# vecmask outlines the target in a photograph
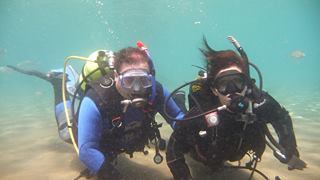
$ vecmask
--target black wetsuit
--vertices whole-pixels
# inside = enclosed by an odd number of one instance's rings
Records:
[[[188,153],[196,160],[201,162],[215,170],[222,168],[225,161],[236,161],[241,160],[246,153],[252,150],[260,159],[265,149],[265,128],[267,123],[271,123],[275,130],[279,138],[279,144],[284,148],[286,156],[289,160],[293,155],[299,156],[296,146],[296,142],[292,125],[292,121],[287,111],[274,99],[268,93],[264,92],[261,98],[266,101],[260,106],[252,110],[256,116],[255,121],[246,125],[242,120],[241,114],[236,113],[232,113],[226,110],[218,112],[219,124],[213,127],[208,128],[203,116],[197,119],[178,123],[179,128],[174,131],[170,138],[167,149],[167,163],[175,179],[192,179],[189,168],[185,162],[184,154]],[[192,86],[189,96],[189,111],[186,117],[195,115],[221,106],[218,97],[214,96],[208,87],[201,83],[199,83]],[[206,136],[202,137],[199,134],[200,131],[206,131]],[[201,106],[199,108],[196,103]]]

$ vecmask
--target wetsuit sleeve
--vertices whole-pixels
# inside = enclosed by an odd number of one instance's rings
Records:
[[[266,102],[260,107],[258,108],[257,113],[258,117],[262,117],[263,120],[267,123],[271,123],[277,134],[279,139],[279,144],[284,148],[287,158],[289,159],[293,156],[291,155],[295,155],[299,158],[299,154],[297,149],[296,140],[293,128],[292,120],[287,110],[278,103],[273,97],[266,93],[264,94]]]
[[[100,151],[100,142],[102,131],[102,122],[101,115],[97,107],[93,101],[88,97],[84,97],[83,101],[82,101],[79,113],[78,130],[78,139],[79,157],[80,159],[92,173],[97,173],[105,160],[104,154]]]
[[[167,105],[167,109],[166,109],[168,113],[171,117],[173,117],[177,119],[183,119],[184,115],[183,111],[181,110],[172,98],[170,98]],[[163,94],[162,101],[161,105],[158,105],[157,108],[158,112],[162,115],[171,126],[174,130],[176,126],[176,121],[173,121],[166,117],[163,111],[164,111],[164,104],[165,100],[169,97],[170,93],[164,88],[163,89]]]

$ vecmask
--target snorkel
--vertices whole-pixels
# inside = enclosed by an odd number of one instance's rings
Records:
[[[243,62],[245,66],[245,67],[244,71],[248,78],[250,78],[249,62],[248,58],[244,50],[240,45],[238,41],[232,36],[228,36],[227,38],[236,48],[240,54],[242,58]]]
[[[250,73],[249,61],[246,53],[237,40],[232,36],[228,36],[227,39],[235,46],[242,58],[241,59],[244,65],[244,67],[243,71],[246,76],[248,81],[247,84],[248,87],[246,91],[248,92],[247,95],[252,92],[253,82],[251,78]],[[252,100],[248,98],[239,96],[234,97],[236,98],[231,98],[231,103],[230,108],[237,110],[239,110],[240,113],[242,109],[246,111],[245,114],[249,113],[250,115],[246,117],[248,117],[252,118],[253,117]],[[253,121],[246,118],[248,121]]]
[[[139,49],[145,52],[145,53],[148,57],[149,59],[148,63],[152,77],[152,84],[151,95],[148,100],[148,103],[151,105],[153,105],[156,95],[156,85],[155,74],[155,70],[152,58],[151,57],[147,47],[140,41],[139,40],[136,44]]]
[[[251,79],[250,72],[250,66],[252,66],[258,74],[259,78],[259,88],[261,93],[263,86],[263,80],[261,72],[258,67],[254,64],[250,62],[249,61],[248,57],[246,53],[242,47],[241,47],[239,42],[232,36],[228,36],[227,38],[236,48],[240,54],[242,58],[243,62],[245,66],[245,70],[244,71],[246,74],[248,78],[248,79],[252,80],[251,83],[249,83],[251,87],[248,88],[252,88],[253,83],[254,85],[254,81],[255,80]]]

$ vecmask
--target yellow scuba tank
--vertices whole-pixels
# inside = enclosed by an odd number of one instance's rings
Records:
[[[87,61],[83,67],[82,70],[81,74],[79,78],[79,84],[83,81],[85,81],[81,84],[81,88],[84,92],[86,85],[86,83],[95,80],[109,72],[109,71],[113,69],[114,61],[114,55],[112,51],[104,50],[98,50],[94,52],[87,58],[91,61]]]
[[[95,80],[104,75],[108,72],[113,69],[114,61],[114,55],[112,51],[104,50],[98,50],[92,53],[91,53],[89,57],[87,58],[91,61],[87,61],[83,67],[82,70],[81,74],[79,78],[79,84],[83,81],[85,81],[81,84],[81,88],[84,92],[86,85],[86,83]]]

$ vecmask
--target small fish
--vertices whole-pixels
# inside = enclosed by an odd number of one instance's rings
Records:
[[[300,59],[306,56],[304,52],[300,50],[295,50],[291,52],[290,55],[291,57],[296,59]]]
[[[199,21],[195,21],[194,24],[200,24],[202,22]]]

